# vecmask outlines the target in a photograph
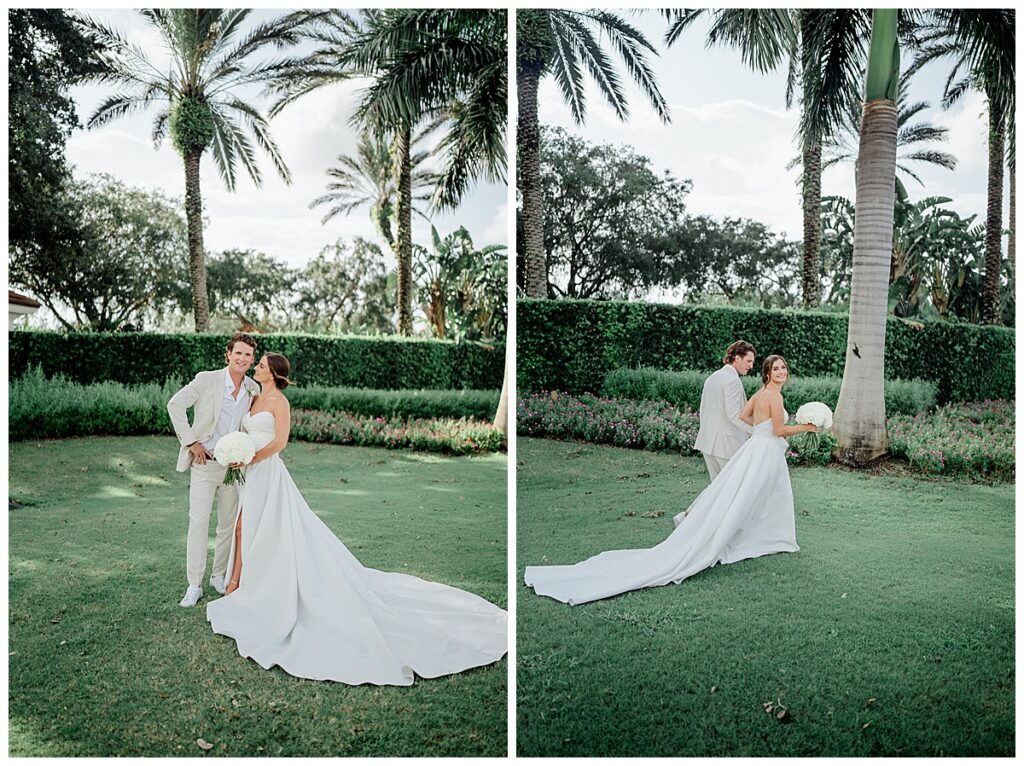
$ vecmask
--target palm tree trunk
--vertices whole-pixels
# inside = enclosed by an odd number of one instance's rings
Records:
[[[540,136],[538,112],[538,91],[541,71],[539,66],[521,65],[518,69],[517,83],[518,101],[517,158],[519,173],[519,184],[523,202],[523,220],[526,278],[526,296],[534,298],[546,298],[548,294],[547,285],[547,269],[543,238],[544,230],[543,192],[541,184],[540,155]]]
[[[1012,275],[1015,279],[1015,160],[1011,160],[1008,164],[1009,184],[1009,212],[1008,231],[1009,235],[1008,242],[1007,255]]]
[[[819,140],[812,145],[804,147],[802,161],[803,170],[802,183],[804,250],[802,272],[803,307],[809,309],[819,308],[821,297],[820,259],[821,227],[821,144]]]
[[[866,95],[861,125],[856,186],[854,246],[847,348],[844,372],[833,428],[838,444],[836,456],[840,461],[853,464],[867,463],[885,453],[888,446],[885,416],[884,377],[888,284],[893,242],[897,125],[896,92],[899,70],[896,36],[896,9],[874,10]]]
[[[986,250],[983,310],[983,323],[988,324],[1001,324],[1000,292],[1002,223],[1002,200],[1004,149],[1004,132],[1005,120],[1001,109],[997,108],[995,99],[989,97],[989,152],[987,208],[985,246]]]
[[[189,257],[189,266],[196,332],[207,332],[209,325],[209,308],[206,279],[205,256],[203,239],[202,202],[200,188],[200,167],[201,151],[191,151],[185,157],[186,192],[185,203],[188,233]]]
[[[413,328],[412,313],[412,234],[411,161],[410,157],[411,131],[409,125],[400,127],[396,135],[396,161],[398,194],[397,215],[397,270],[398,334],[407,336],[412,335]]]

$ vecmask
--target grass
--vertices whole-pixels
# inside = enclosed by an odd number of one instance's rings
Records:
[[[792,469],[800,551],[716,567],[675,586],[647,589],[573,608],[537,595],[521,584],[525,565],[573,563],[607,549],[654,546],[672,531],[672,514],[686,508],[708,481],[701,458],[520,437],[517,468],[518,694],[517,750],[519,756],[1013,756],[1014,743],[1014,486],[972,485],[817,468]],[[784,724],[763,708],[768,701],[786,707],[790,721]]]
[[[172,437],[92,438],[10,444],[9,603],[10,607],[9,738],[11,756],[200,756],[199,738],[213,745],[207,756],[407,756],[502,755],[506,754],[507,660],[453,676],[418,681],[413,687],[348,686],[293,678],[277,668],[267,671],[237,654],[233,640],[211,633],[203,608],[183,609],[176,605],[185,589],[184,554],[187,519],[187,477],[172,470],[178,446]],[[506,607],[506,461],[503,455],[450,458],[412,453],[293,442],[282,456],[309,504],[366,566],[405,572],[466,589]]]

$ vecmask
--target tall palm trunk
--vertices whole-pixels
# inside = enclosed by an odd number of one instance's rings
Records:
[[[802,180],[804,253],[802,268],[803,307],[809,309],[819,308],[821,298],[820,257],[821,229],[821,141],[805,147],[802,153],[803,175]]]
[[[845,367],[833,428],[838,444],[836,455],[841,462],[863,465],[885,453],[888,446],[885,416],[884,373],[888,285],[892,251],[895,186],[897,124],[896,94],[899,70],[895,9],[874,10],[865,102],[862,115],[856,184],[856,209],[851,294]]]
[[[540,65],[521,64],[518,69],[517,82],[518,102],[517,155],[520,188],[523,204],[523,226],[525,251],[526,293],[529,298],[547,298],[547,270],[543,239],[544,231],[543,191],[541,186],[540,133],[538,113],[538,91],[541,73]]]
[[[403,125],[397,132],[395,142],[398,198],[397,209],[397,270],[398,334],[408,336],[413,332],[412,310],[412,230],[411,161],[410,157],[411,131],[409,125]]]
[[[200,162],[202,151],[193,150],[184,157],[186,181],[185,203],[188,233],[189,257],[189,266],[196,332],[207,332],[209,325],[209,310],[206,277],[205,256],[203,239],[202,202],[200,188]]]
[[[820,136],[805,136],[802,142],[802,182],[803,240],[802,285],[803,307],[809,309],[818,308],[821,299],[820,258],[821,228],[821,182],[822,170],[821,157],[822,149]],[[807,39],[809,21],[814,11],[805,9],[798,12],[800,35],[801,78],[804,95],[801,108],[807,109],[811,100],[809,95],[820,80],[819,64],[812,52],[811,47]]]
[[[1000,296],[1003,166],[1005,154],[1004,139],[1005,120],[1002,108],[996,104],[1000,103],[989,95],[989,142],[987,208],[985,246],[986,252],[983,309],[983,322],[987,324],[1001,324]]]
[[[1009,182],[1009,210],[1008,235],[1009,233],[1007,255],[1012,275],[1015,280],[1015,160],[1011,160],[1008,164]]]

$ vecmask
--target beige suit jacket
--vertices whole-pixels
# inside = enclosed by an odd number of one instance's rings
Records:
[[[187,446],[195,442],[206,442],[213,434],[220,416],[224,392],[225,367],[217,370],[200,372],[195,378],[176,393],[168,402],[167,408],[174,431],[181,445],[176,470],[180,472],[188,471],[194,457]],[[259,385],[249,377],[244,376],[242,383],[248,393],[253,396],[259,393]],[[190,426],[187,416],[188,407],[194,407],[193,421]]]
[[[693,447],[703,453],[730,459],[747,439],[752,430],[751,426],[743,422],[739,417],[747,400],[738,372],[730,364],[724,366],[708,377],[703,386],[699,412],[700,428]]]

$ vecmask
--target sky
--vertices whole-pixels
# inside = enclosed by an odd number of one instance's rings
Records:
[[[723,47],[705,48],[708,23],[702,20],[683,33],[670,49],[662,43],[666,23],[656,11],[621,11],[657,48],[659,55],[650,59],[656,78],[671,110],[671,124],[665,126],[620,65],[632,114],[626,123],[619,120],[589,79],[586,124],[576,125],[552,77],[543,79],[539,93],[541,124],[563,127],[595,143],[628,144],[651,159],[655,171],[669,170],[679,179],[693,179],[693,189],[686,199],[689,213],[757,219],[792,240],[802,240],[802,220],[798,169],[785,170],[798,153],[795,135],[799,116],[798,109],[785,109],[785,70],[763,75],[747,69],[733,50]],[[949,130],[949,141],[936,147],[959,158],[956,171],[912,165],[925,185],[909,180],[907,186],[911,201],[936,194],[953,198],[948,205],[962,215],[977,214],[979,222],[984,219],[986,201],[987,127],[984,98],[973,91],[946,112],[938,106],[947,70],[942,63],[925,68],[911,83],[911,99],[928,101],[933,105],[918,116]],[[824,172],[821,193],[855,198],[853,163],[843,163]],[[1009,195],[1004,189],[1004,217]]]
[[[234,193],[227,190],[209,152],[203,155],[201,181],[206,221],[204,240],[208,252],[237,248],[257,250],[299,268],[340,237],[347,240],[359,236],[379,242],[392,265],[394,260],[369,219],[369,208],[320,224],[327,207],[309,208],[310,201],[325,193],[328,179],[325,173],[342,153],[354,157],[359,133],[348,121],[367,79],[328,87],[302,97],[270,121],[270,131],[294,179],[290,187],[278,175],[265,155],[259,155],[264,184],[257,189],[240,166]],[[184,198],[184,164],[168,139],[157,149],[150,138],[155,109],[115,120],[100,128],[75,130],[67,146],[67,157],[79,179],[91,173],[109,173],[129,185],[157,188],[177,198]],[[478,246],[507,243],[507,192],[505,184],[482,183],[473,188],[456,211],[434,215],[433,222],[442,236],[464,225]],[[159,37],[149,30],[141,16],[133,10],[90,11],[92,16],[114,27],[142,47],[155,62],[168,61]],[[111,93],[110,85],[89,85],[72,88],[71,94],[78,105],[78,117],[84,126],[102,99]],[[414,242],[430,243],[430,224],[414,216]],[[265,114],[271,103],[256,90],[247,93]],[[278,11],[255,11],[249,19],[251,25],[278,15]]]

